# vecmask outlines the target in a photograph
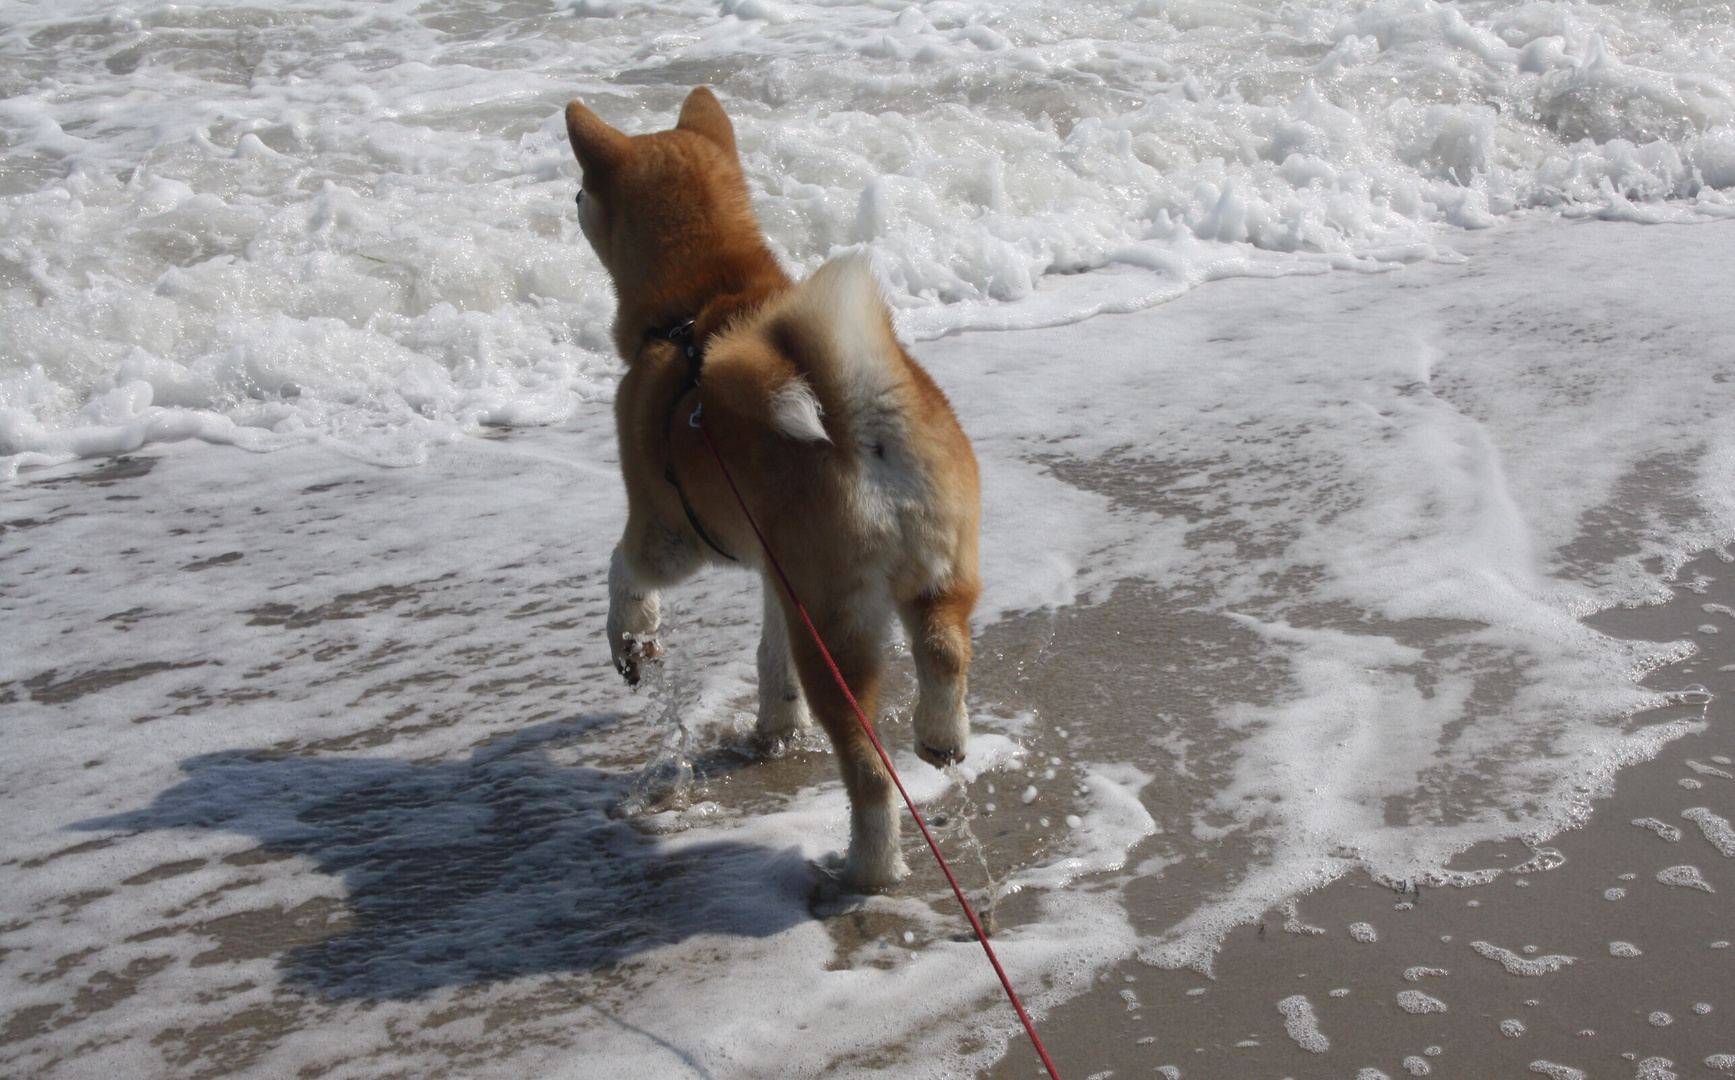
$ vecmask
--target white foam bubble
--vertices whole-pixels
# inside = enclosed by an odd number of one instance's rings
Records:
[[[1082,875],[1121,869],[1133,845],[1155,832],[1155,822],[1138,797],[1141,790],[1154,777],[1128,765],[1104,764],[1086,767],[1084,787],[1092,807],[1084,816],[1067,815],[1071,842],[1065,856],[1047,864],[1024,870],[1009,880],[1009,886],[1058,889]]]
[[[1372,924],[1364,922],[1352,923],[1348,928],[1348,933],[1353,940],[1362,943],[1372,943],[1378,940],[1377,932]]]
[[[1619,958],[1631,958],[1642,955],[1642,950],[1630,943],[1621,941],[1611,941],[1608,946],[1610,955]]]
[[[1730,822],[1704,807],[1696,807],[1683,811],[1681,816],[1698,825],[1705,838],[1725,857],[1735,858],[1735,827],[1731,826]]]
[[[1285,998],[1277,1003],[1277,1009],[1284,1018],[1286,1033],[1304,1050],[1314,1053],[1324,1053],[1329,1050],[1329,1040],[1319,1029],[1316,1016],[1309,1000],[1303,995],[1297,994]]]
[[[1530,1063],[1529,1067],[1530,1071],[1544,1075],[1553,1080],[1588,1080],[1589,1074],[1582,1070],[1544,1060],[1538,1060]]]
[[[1531,859],[1511,868],[1508,872],[1515,875],[1545,872],[1557,868],[1565,863],[1565,856],[1557,849],[1550,847],[1538,848]]]
[[[1678,828],[1654,818],[1633,819],[1632,825],[1650,830],[1666,841],[1673,843],[1681,840],[1682,834]]]
[[[1470,947],[1480,955],[1498,961],[1509,974],[1528,977],[1537,977],[1552,973],[1574,962],[1574,957],[1562,955],[1544,955],[1527,958],[1484,941],[1473,941]]]
[[[1286,933],[1308,935],[1322,935],[1326,933],[1324,928],[1311,925],[1304,922],[1299,915],[1298,902],[1292,898],[1283,905],[1282,910],[1284,917],[1283,929]]]
[[[1655,877],[1658,882],[1675,887],[1685,887],[1707,892],[1715,892],[1712,886],[1706,882],[1697,867],[1690,865],[1676,865],[1658,872]]]
[[[1448,1009],[1444,1002],[1416,990],[1405,990],[1397,993],[1397,1003],[1405,1011],[1412,1014],[1444,1013]]]

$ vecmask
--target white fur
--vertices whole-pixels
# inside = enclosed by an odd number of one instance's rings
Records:
[[[889,313],[866,254],[855,253],[830,260],[794,290],[789,312],[825,336],[852,415],[891,392],[899,372],[899,347],[891,329]]]
[[[966,754],[969,732],[963,680],[947,677],[933,670],[932,663],[924,663],[926,656],[923,650],[912,650],[917,656],[918,700],[913,719],[914,734],[919,743],[928,748],[943,753],[950,752],[961,758]]]
[[[830,442],[830,438],[821,421],[823,410],[806,377],[798,376],[785,383],[773,396],[771,422],[776,429],[792,438],[805,441]]]
[[[613,661],[619,669],[629,648],[627,638],[651,638],[656,634],[660,620],[660,598],[656,591],[645,586],[633,571],[622,547],[617,546],[611,558],[608,577],[609,605],[606,621],[606,633]]]
[[[864,528],[889,539],[899,531],[900,511],[926,501],[926,478],[911,448],[898,384],[903,377],[902,351],[891,328],[890,314],[866,254],[856,253],[829,260],[793,291],[784,312],[824,339],[829,360],[828,368],[856,443],[853,448],[863,465],[853,502]]]
[[[892,887],[901,881],[909,872],[899,846],[899,819],[894,804],[889,799],[885,802],[852,806],[851,840],[844,868],[844,878],[851,886],[867,891],[876,891]]]
[[[784,740],[792,737],[811,724],[811,714],[802,694],[790,651],[787,623],[777,593],[778,587],[769,576],[762,580],[763,610],[762,634],[757,653],[759,703],[756,730],[763,739]]]

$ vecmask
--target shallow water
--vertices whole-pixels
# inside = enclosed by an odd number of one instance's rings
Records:
[[[933,868],[916,857],[906,889],[862,902],[829,895],[815,867],[842,847],[846,817],[829,754],[811,742],[770,763],[749,760],[756,588],[743,574],[712,572],[670,594],[670,662],[654,689],[628,694],[599,648],[606,558],[621,511],[606,412],[592,418],[448,444],[417,469],[380,469],[323,446],[256,454],[179,442],[111,462],[30,472],[6,490],[7,708],[14,738],[6,766],[8,1060],[53,1074],[297,1071],[666,1075],[678,1060],[715,1075],[983,1068],[1016,1033]],[[1721,354],[1701,354],[1723,315],[1638,286],[1666,269],[1716,281],[1722,229],[1536,223],[1485,235],[1464,265],[1211,285],[1158,310],[1050,330],[949,337],[922,352],[957,401],[985,464],[985,599],[974,678],[969,802],[907,752],[908,675],[894,679],[885,730],[979,899],[986,888],[955,818],[966,818],[1003,885],[1001,955],[1041,1013],[1122,962],[1211,969],[1224,933],[1353,870],[1390,882],[1450,883],[1453,855],[1477,842],[1546,836],[1578,820],[1609,776],[1684,731],[1629,717],[1661,699],[1636,677],[1693,652],[1688,642],[1626,643],[1580,623],[1577,613],[1650,596],[1674,554],[1723,536]],[[1498,315],[1436,322],[1430,379],[1476,412],[1405,407],[1413,341],[1392,357],[1387,325],[1485,304]],[[643,769],[669,747],[674,717],[686,724],[694,784],[669,810],[617,818]],[[1581,325],[1559,282],[1590,312],[1630,296],[1601,343],[1559,345]],[[1486,445],[1497,446],[1506,499],[1448,498],[1489,473]],[[1098,387],[1041,375],[1063,357],[1093,359]],[[1471,545],[1490,514],[1526,557]],[[1672,359],[1632,378],[1628,341]],[[1585,263],[1628,268],[1596,281]]]
[[[1663,642],[1690,636],[1701,649],[1690,660],[1653,672],[1646,685],[1672,693],[1671,703],[1632,717],[1630,724],[1676,735],[1653,759],[1624,768],[1597,791],[1588,820],[1536,846],[1515,838],[1476,844],[1450,860],[1459,881],[1405,887],[1355,872],[1228,932],[1209,978],[1190,968],[1162,970],[1132,958],[1102,971],[1094,988],[1051,1012],[1044,1026],[1055,1058],[1122,1075],[1146,1075],[1163,1065],[1194,1077],[1352,1075],[1369,1068],[1388,1076],[1631,1076],[1641,1060],[1658,1059],[1682,1076],[1719,1068],[1734,1044],[1730,910],[1735,867],[1716,839],[1735,808],[1735,783],[1702,769],[1730,771],[1735,665],[1729,637],[1704,620],[1735,597],[1733,565],[1708,554],[1683,567],[1672,603],[1658,607],[1609,609],[1589,621],[1608,633]],[[1132,916],[1154,930],[1174,922],[1174,893],[1207,873],[1216,851],[1201,847],[1130,901]],[[1315,1037],[1298,1039],[1286,1019],[1296,997],[1308,1003]],[[1715,891],[1673,887],[1656,875],[1683,864]],[[1012,1077],[1030,1074],[1016,1045],[987,1076]],[[1696,683],[1712,696],[1677,693]]]
[[[952,398],[984,464],[984,568],[967,792],[898,751],[979,896],[972,834],[1001,882],[1002,955],[1040,1014],[1082,993],[1114,963],[1213,971],[1224,935],[1345,874],[1438,885],[1473,844],[1543,840],[1581,817],[1612,774],[1682,733],[1634,716],[1662,700],[1639,679],[1694,652],[1688,641],[1624,642],[1580,620],[1596,610],[1657,600],[1688,554],[1735,542],[1735,321],[1711,298],[1730,295],[1731,17],[1725,8],[1547,4],[828,6],[733,0],[723,6],[580,3],[0,8],[0,417],[4,711],[0,1061],[42,1075],[753,1075],[966,1073],[991,1065],[1016,1033],[934,870],[920,860],[905,890],[865,901],[833,895],[817,868],[844,843],[843,795],[819,740],[766,763],[750,756],[756,585],[712,572],[670,594],[670,663],[655,686],[630,695],[598,654],[606,563],[623,511],[613,454],[607,286],[571,221],[574,170],[555,114],[576,93],[631,131],[666,126],[690,83],[712,81],[736,118],[756,203],[779,252],[800,271],[847,245],[870,245],[913,347]],[[885,728],[907,747],[908,674],[898,669]]]

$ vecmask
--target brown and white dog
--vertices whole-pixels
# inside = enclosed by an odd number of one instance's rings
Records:
[[[763,629],[758,651],[758,734],[769,742],[787,739],[817,717],[836,749],[852,808],[851,839],[843,873],[845,884],[865,891],[890,887],[906,874],[891,780],[766,563],[752,530],[690,417],[702,401],[704,421],[745,500],[864,711],[873,719],[893,613],[906,626],[920,690],[914,721],[917,753],[934,765],[960,760],[967,750],[966,678],[971,649],[969,618],[977,597],[978,472],[972,449],[944,395],[894,337],[889,313],[865,256],[835,258],[798,285],[782,271],[762,238],[738,159],[732,125],[710,90],[700,87],[687,96],[674,130],[626,136],[575,100],[565,110],[569,137],[582,172],[579,223],[612,279],[618,302],[612,336],[627,366],[615,402],[621,466],[628,498],[628,524],[610,563],[607,638],[617,670],[636,684],[640,658],[658,654],[659,588],[680,581],[705,563],[739,562],[763,573]]]

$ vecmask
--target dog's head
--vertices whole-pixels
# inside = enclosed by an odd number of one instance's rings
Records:
[[[686,263],[746,242],[758,247],[759,233],[739,163],[732,124],[711,91],[701,86],[687,95],[675,129],[631,137],[608,125],[579,101],[569,103],[565,115],[570,141],[583,175],[577,210],[582,230],[620,291],[654,288]]]

